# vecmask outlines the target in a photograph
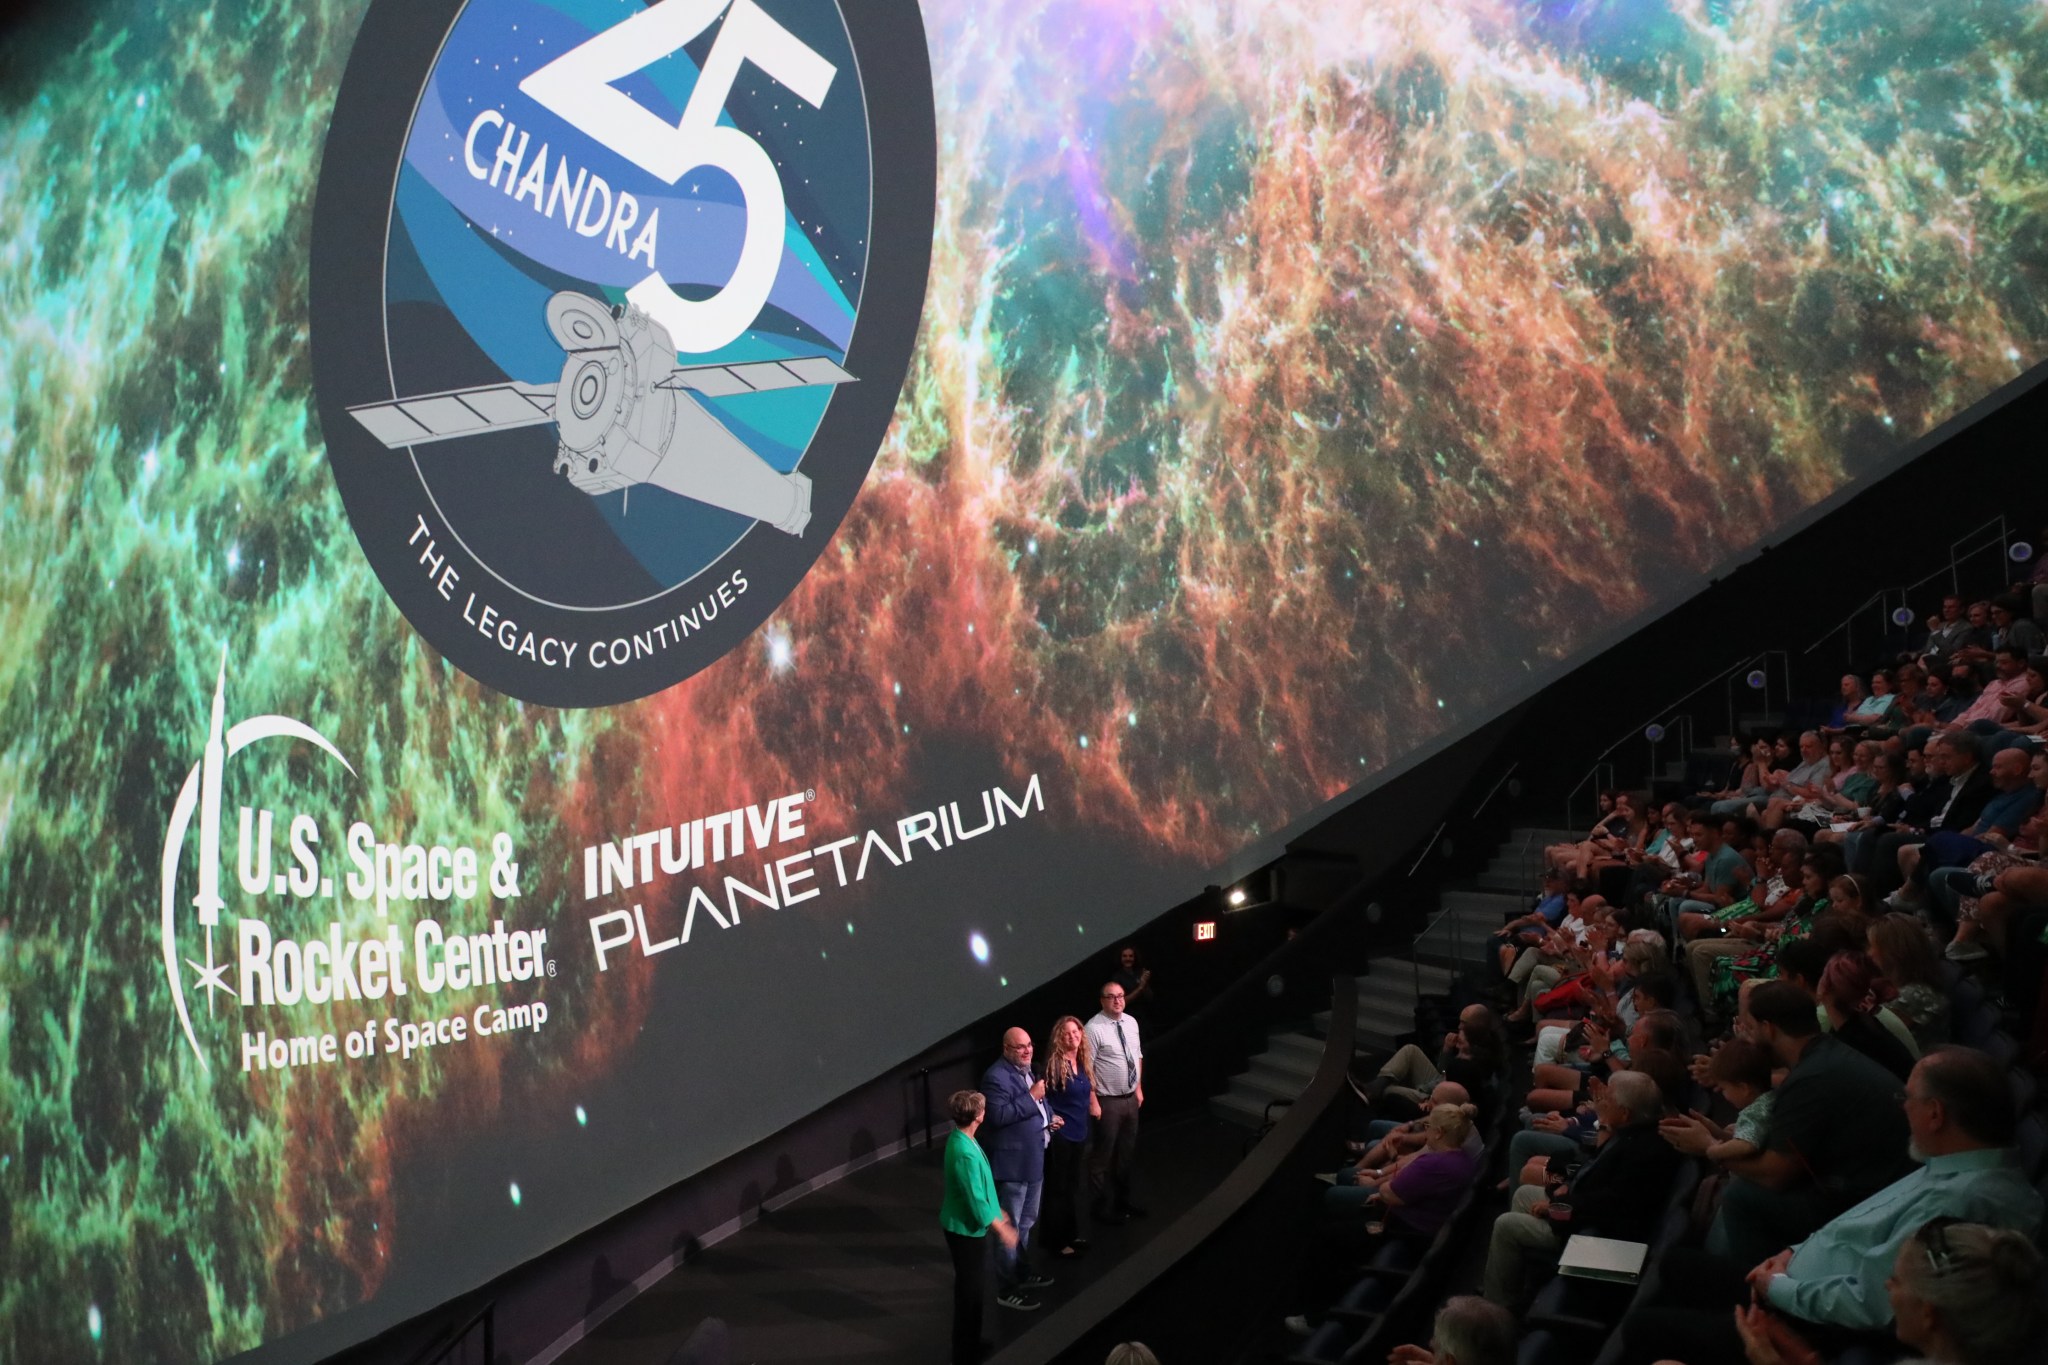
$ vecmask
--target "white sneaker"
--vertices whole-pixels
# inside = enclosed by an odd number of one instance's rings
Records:
[[[1976,941],[1957,939],[1949,943],[1944,950],[1944,956],[1948,961],[1960,963],[1980,961],[1990,956],[1989,951]]]
[[[1315,1173],[1314,1178],[1328,1185],[1334,1186],[1337,1181],[1337,1175],[1333,1172],[1324,1172],[1320,1173]]]
[[[1903,888],[1885,898],[1884,904],[1893,911],[1910,912],[1917,910],[1920,906],[1919,897],[1909,895],[1907,889]]]
[[[1312,1336],[1314,1329],[1305,1315],[1293,1315],[1286,1318],[1283,1325],[1289,1333],[1299,1337],[1306,1338]]]

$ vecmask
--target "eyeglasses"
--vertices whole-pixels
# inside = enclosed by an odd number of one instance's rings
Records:
[[[1105,1001],[1121,1001],[1125,999],[1123,992],[1110,993],[1105,992],[1100,998]]]
[[[1965,1220],[1945,1215],[1934,1218],[1920,1228],[1915,1236],[1926,1255],[1930,1271],[1936,1277],[1946,1276],[1957,1267],[1957,1254],[1948,1239],[1948,1229]]]

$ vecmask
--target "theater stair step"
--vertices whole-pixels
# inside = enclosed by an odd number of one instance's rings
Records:
[[[1374,958],[1360,982],[1358,1037],[1360,1047],[1390,1053],[1413,1032],[1416,1006],[1420,995],[1441,995],[1450,992],[1455,973],[1444,965],[1421,961],[1409,955]]]
[[[1210,1113],[1221,1119],[1252,1130],[1260,1129],[1267,1120],[1268,1105],[1277,1100],[1296,1100],[1312,1080],[1324,1050],[1324,1040],[1304,1031],[1271,1034],[1266,1051],[1252,1057],[1247,1070],[1232,1077],[1225,1092],[1209,1099]],[[1284,1110],[1275,1108],[1271,1116],[1277,1119]],[[1326,1028],[1327,1014],[1317,1018]]]

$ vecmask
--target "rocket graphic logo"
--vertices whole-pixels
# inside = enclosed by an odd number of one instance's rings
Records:
[[[656,0],[374,0],[335,104],[315,207],[312,272],[314,376],[329,464],[357,537],[391,598],[434,649],[480,682],[525,700],[564,706],[606,705],[652,694],[714,663],[762,625],[807,573],[858,495],[888,427],[916,339],[931,246],[936,154],[929,62],[916,0]]]
[[[227,762],[256,743],[281,739],[312,745],[354,775],[352,766],[333,743],[305,723],[280,715],[262,715],[226,725],[227,654],[224,648],[205,741],[199,761],[190,769],[175,800],[166,832],[161,867],[161,926],[163,962],[174,1005],[185,1038],[203,1069],[210,1069],[192,1020],[194,1003],[187,995],[187,981],[211,1014],[221,993],[238,1001],[237,989],[230,979],[234,961],[231,930],[219,931],[226,902],[221,893],[223,784]],[[179,875],[195,815],[198,821],[198,867],[196,892],[187,900],[180,897]]]

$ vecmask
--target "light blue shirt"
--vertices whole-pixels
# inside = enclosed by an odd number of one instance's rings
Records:
[[[1933,1157],[1921,1167],[1833,1219],[1797,1247],[1786,1272],[1771,1278],[1766,1295],[1769,1304],[1806,1321],[1873,1330],[1888,1327],[1893,1317],[1885,1286],[1902,1243],[1938,1215],[2022,1231],[2032,1238],[2041,1231],[2042,1200],[2026,1181],[2012,1149],[1986,1149]]]

